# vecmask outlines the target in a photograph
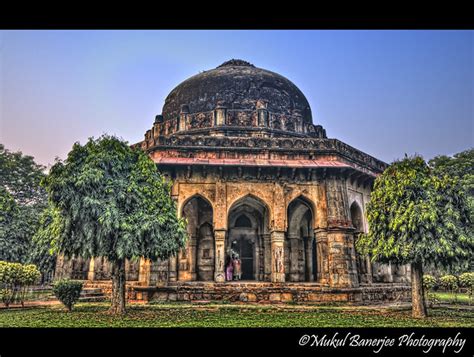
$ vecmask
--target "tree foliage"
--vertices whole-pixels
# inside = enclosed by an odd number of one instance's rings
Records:
[[[474,222],[474,149],[470,149],[456,154],[451,157],[447,156],[438,156],[429,161],[429,166],[433,169],[433,173],[441,177],[447,176],[459,180],[460,186],[467,198],[467,202],[469,210],[470,222]],[[443,274],[458,274],[474,268],[474,263],[473,258],[469,259],[460,260],[455,264],[444,267],[438,267],[437,270]],[[472,236],[474,232],[471,230],[469,234]]]
[[[433,168],[434,172],[439,175],[446,175],[458,178],[460,181],[462,186],[472,200],[474,196],[474,149],[470,149],[456,154],[451,157],[443,155],[442,156],[438,156],[429,161],[429,165]]]
[[[474,247],[474,241],[467,199],[459,181],[454,177],[433,174],[430,168],[421,157],[414,157],[395,162],[391,165],[376,179],[370,201],[367,208],[367,216],[370,229],[368,233],[360,236],[357,242],[357,246],[360,251],[371,256],[373,260],[403,264],[415,262],[445,266],[464,260],[472,259]]]
[[[422,281],[423,267],[429,265],[445,267],[472,260],[474,249],[474,240],[470,212],[465,191],[456,177],[434,173],[420,156],[393,162],[375,181],[370,201],[367,207],[367,217],[369,225],[369,232],[358,237],[356,245],[360,253],[370,255],[374,261],[391,262],[398,264],[411,264],[412,295],[412,311],[414,317],[426,317],[426,311]]]
[[[20,152],[11,152],[0,144],[0,260],[37,263],[32,255],[39,247],[31,240],[39,225],[39,220],[41,213],[46,206],[47,198],[45,190],[40,186],[40,182],[45,175],[43,166],[36,164],[31,156],[24,155]]]
[[[50,173],[43,181],[49,196],[52,207],[49,231],[55,235],[52,244],[55,251],[63,253],[67,257],[79,256],[84,258],[104,257],[115,266],[115,272],[123,278],[119,285],[124,287],[123,263],[125,259],[137,259],[141,257],[152,259],[166,259],[177,252],[185,243],[185,222],[177,217],[176,206],[170,195],[171,184],[158,171],[154,162],[140,149],[132,149],[124,142],[112,136],[103,136],[98,139],[91,138],[85,145],[75,144],[64,162],[58,161],[51,169]]]
[[[14,198],[19,205],[30,205],[45,202],[45,191],[39,184],[45,175],[44,174],[45,167],[36,163],[33,157],[25,155],[20,152],[11,152],[4,147],[4,145],[0,144],[0,186],[4,187]]]

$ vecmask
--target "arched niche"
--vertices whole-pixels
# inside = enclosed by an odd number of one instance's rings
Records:
[[[214,279],[214,270],[215,248],[213,222],[213,210],[210,202],[201,195],[195,195],[190,198],[184,203],[181,214],[187,221],[188,244],[186,248],[187,252],[182,252],[179,259],[181,260],[178,265],[178,270],[186,270],[189,274],[190,280],[211,281]]]
[[[357,236],[365,232],[364,226],[364,222],[362,209],[357,201],[354,201],[350,207],[350,216],[352,225],[354,229],[354,247],[356,242]],[[360,255],[356,248],[355,253],[356,257],[357,273],[360,284],[366,283],[370,283],[372,281],[371,274],[372,269],[370,260],[366,257]]]
[[[288,225],[284,247],[285,251],[285,262],[286,280],[296,282],[311,281],[315,281],[317,276],[317,250],[313,230],[314,214],[313,203],[303,196],[299,196],[292,200],[287,209]]]
[[[351,221],[356,233],[364,233],[363,216],[362,210],[357,201],[355,201],[351,204],[350,209]]]

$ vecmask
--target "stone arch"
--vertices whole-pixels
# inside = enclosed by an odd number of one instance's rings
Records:
[[[214,276],[215,245],[213,224],[214,220],[214,213],[212,203],[202,195],[198,194],[194,194],[183,202],[181,209],[181,216],[185,218],[187,222],[187,226],[188,240],[186,248],[182,250],[178,257],[179,261],[178,268],[178,277],[183,280],[194,280],[209,281],[213,280]]]
[[[178,216],[181,217],[183,216],[183,210],[187,203],[189,203],[192,199],[196,198],[200,198],[205,201],[206,201],[209,206],[214,210],[214,205],[213,201],[204,194],[202,193],[193,193],[187,197],[182,200],[177,209],[178,209]]]
[[[260,199],[252,195],[248,194],[234,201],[229,210],[227,215],[228,229],[228,235],[225,243],[226,261],[229,261],[229,257],[233,255],[237,256],[241,259],[242,275],[242,280],[264,280],[265,268],[265,257],[264,236],[269,233],[269,207]],[[243,216],[250,224],[240,225],[236,224]]]
[[[267,203],[264,199],[252,193],[245,193],[235,199],[227,205],[228,209],[227,210],[227,217],[229,217],[229,213],[230,213],[232,209],[234,209],[236,205],[238,205],[247,199],[252,199],[260,203],[267,210],[268,214],[268,223],[270,223],[273,217],[273,212],[271,208],[271,205]]]
[[[351,221],[353,226],[356,230],[356,233],[360,233],[365,231],[364,226],[364,221],[363,212],[361,207],[359,203],[355,200],[354,200],[350,206],[350,213]]]
[[[306,205],[311,209],[313,217],[313,221],[312,223],[315,228],[316,226],[316,215],[317,211],[316,209],[316,205],[312,199],[306,194],[301,192],[296,192],[288,197],[287,196],[288,201],[285,212],[285,216],[286,228],[288,228],[289,223],[288,210],[289,206],[298,199],[300,199],[305,202]]]
[[[231,227],[243,227],[243,225],[238,224],[238,221],[243,218],[248,220],[250,224],[249,228],[256,228],[258,225],[257,218],[253,216],[248,212],[243,211],[240,215],[233,215],[229,217],[228,226]]]
[[[352,225],[354,229],[354,244],[357,237],[357,235],[365,232],[364,225],[364,218],[362,209],[359,203],[355,199],[350,206],[350,217]],[[357,271],[358,278],[360,283],[369,283],[372,281],[371,274],[372,269],[370,260],[366,257],[360,255],[356,248],[355,252]]]
[[[245,227],[254,228],[258,225],[257,224],[255,217],[250,216],[248,213],[243,212],[238,216],[234,216],[232,222],[229,222],[229,225],[235,227]]]
[[[303,205],[299,205],[298,208],[301,214],[304,211],[309,209],[311,213],[312,219],[313,217],[311,224],[314,225],[315,210],[315,206],[313,202],[303,194],[301,194],[296,197],[290,201],[287,207],[286,212],[287,220],[286,218],[287,224],[287,229],[290,230],[290,227],[291,223],[295,224],[295,219],[297,220],[298,219],[298,215],[294,214],[296,212],[292,212],[292,216],[290,218],[289,212],[290,214],[290,207],[299,201],[300,201],[304,204]]]
[[[285,253],[285,267],[287,281],[314,281],[317,274],[317,256],[316,258],[317,250],[315,246],[313,227],[314,221],[314,207],[308,199],[300,195],[291,201],[287,208],[288,225],[286,237],[284,245]]]

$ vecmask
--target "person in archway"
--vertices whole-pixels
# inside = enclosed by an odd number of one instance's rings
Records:
[[[233,260],[228,254],[226,257],[226,280],[228,281],[232,281],[233,279]]]
[[[236,255],[233,260],[233,270],[234,280],[241,280],[241,263],[240,259],[238,255]]]

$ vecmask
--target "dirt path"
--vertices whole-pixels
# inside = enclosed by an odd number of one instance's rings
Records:
[[[50,300],[46,300],[32,301],[26,301],[23,306],[20,304],[10,304],[9,309],[22,308],[28,308],[45,306],[49,306],[59,304],[61,303],[58,300],[54,299]],[[2,305],[1,307],[0,305],[0,310],[5,309],[7,309],[4,305]]]

